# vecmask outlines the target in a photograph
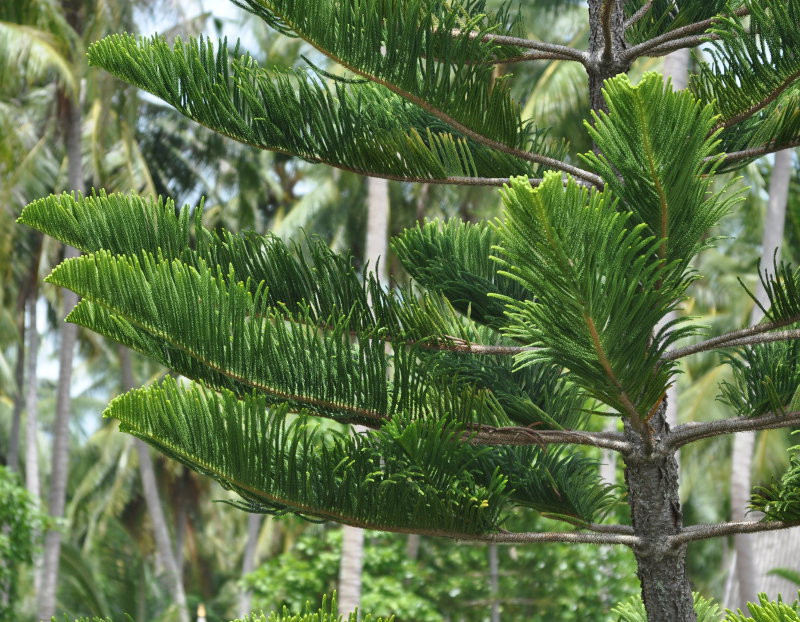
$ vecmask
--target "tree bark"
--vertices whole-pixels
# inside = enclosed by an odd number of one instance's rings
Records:
[[[666,455],[650,450],[638,432],[626,420],[625,437],[638,448],[625,456],[625,479],[629,493],[629,501],[634,534],[641,539],[641,544],[635,546],[634,551],[648,622],[694,622],[696,618],[691,591],[686,570],[686,544],[670,547],[665,544],[665,537],[679,533],[682,527],[682,513],[679,500],[677,463],[672,452]],[[665,408],[663,404],[649,422],[652,433],[652,446],[656,447],[670,430],[665,418]]]
[[[603,82],[607,79],[628,70],[630,65],[620,60],[626,47],[624,39],[624,18],[623,3],[619,0],[589,0],[589,22],[590,26],[589,41],[589,60],[587,68],[589,80],[589,92],[591,108],[595,110],[606,110],[605,102],[602,93]]]
[[[148,512],[152,523],[155,542],[165,569],[179,617],[180,622],[189,622],[190,618],[182,579],[171,544],[167,523],[159,495],[155,475],[154,465],[147,444],[135,437],[134,442],[137,452],[143,492]],[[133,375],[130,351],[126,348],[119,346],[119,354],[122,382],[122,391],[128,391],[135,386]]]
[[[784,150],[776,154],[770,184],[762,238],[761,270],[770,268],[774,258],[779,259],[783,239],[793,150]],[[752,487],[751,474],[755,432],[745,432],[734,436],[731,478],[731,520],[736,521],[747,520],[746,511]],[[758,566],[754,551],[754,546],[759,537],[751,534],[738,534],[733,538],[736,555],[736,599],[728,606],[744,609],[748,600],[755,600],[758,592],[762,590],[762,581],[766,577],[758,571]],[[800,536],[795,529],[781,535],[787,544],[795,549],[800,548]],[[759,279],[753,295],[763,304],[768,304],[765,290]],[[757,324],[764,315],[756,304],[750,316],[750,326]]]
[[[248,515],[247,526],[247,538],[243,557],[242,568],[242,575],[243,577],[253,571],[255,567],[257,546],[262,523],[262,516],[258,514],[253,513]],[[239,597],[238,614],[242,618],[249,614],[251,610],[252,590],[247,589],[243,589]]]
[[[501,622],[501,611],[499,597],[499,559],[497,543],[490,543],[488,547],[489,577],[489,581],[491,605],[491,622]]]

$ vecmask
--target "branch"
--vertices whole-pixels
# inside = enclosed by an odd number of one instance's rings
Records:
[[[680,425],[670,431],[664,442],[665,448],[673,451],[684,445],[706,438],[739,432],[782,428],[791,426],[800,423],[800,411],[795,411],[783,414],[770,413],[754,417],[737,417],[705,422],[697,422]]]
[[[628,19],[624,21],[624,30],[627,30],[636,23],[649,11],[653,4],[653,0],[649,0]]]
[[[676,360],[697,353],[719,348],[752,343],[764,343],[784,339],[795,338],[794,331],[783,331],[787,336],[775,339],[771,339],[766,336],[762,340],[749,338],[800,321],[800,314],[784,320],[757,325],[743,329],[732,331],[699,343],[669,351],[663,356],[664,360]]]
[[[800,70],[790,75],[773,91],[766,97],[748,109],[718,125],[715,129],[727,128],[740,122],[754,115],[772,102],[796,80],[800,77]]]
[[[743,338],[728,342],[725,347],[731,347],[744,345],[748,345],[793,339],[797,339],[800,338],[800,329],[795,329],[789,330],[768,333],[766,334]]]
[[[603,0],[601,11],[601,22],[604,39],[604,47],[602,55],[602,60],[607,63],[610,63],[613,59],[612,33],[611,22],[614,0]]]
[[[777,144],[773,142],[768,143],[759,147],[751,148],[740,151],[725,154],[722,160],[722,163],[739,160],[755,158],[771,153],[794,147],[800,146],[800,136],[784,144]],[[719,156],[710,156],[703,159],[708,162]]]
[[[701,33],[713,25],[720,16],[716,16],[711,18],[690,24],[673,30],[631,47],[626,50],[622,56],[622,61],[628,63],[642,56],[646,55],[649,51],[662,45],[694,34]],[[732,14],[739,17],[744,16],[749,14],[749,8],[745,7],[741,7]]]
[[[624,453],[629,452],[632,448],[629,442],[625,441],[622,434],[615,432],[591,432],[572,430],[535,430],[529,427],[516,426],[502,427],[496,427],[474,424],[464,434],[464,438],[474,444],[489,445],[539,445],[544,446],[554,444],[584,445],[602,448]]]
[[[693,35],[681,38],[668,43],[663,44],[649,50],[644,56],[653,57],[662,56],[679,49],[695,47],[705,42],[713,40],[718,40],[719,36],[712,33],[711,34]]]
[[[603,179],[591,172],[547,156],[522,150],[502,143],[477,132],[466,126],[432,105],[427,101],[402,89],[395,84],[347,63],[340,58],[310,39],[298,32],[298,37],[311,45],[320,52],[354,73],[383,86],[434,115],[469,138],[496,150],[509,154],[524,160],[571,174],[588,182],[600,189],[604,187]],[[492,38],[500,43],[515,45],[523,42],[537,45],[535,49],[565,53],[571,52],[583,59],[585,54],[566,46],[533,42],[528,40],[488,34],[483,36]]]
[[[555,54],[569,60],[573,60],[585,65],[588,61],[588,55],[586,52],[567,46],[509,36],[490,34],[482,35],[481,41],[488,42],[490,41],[500,45],[509,45],[551,54]],[[454,36],[461,36],[464,32],[454,28],[451,32]],[[472,32],[468,35],[473,39],[477,38],[480,33]]]
[[[599,544],[623,545],[632,547],[640,544],[640,538],[634,535],[572,532],[535,532],[519,533],[501,532],[501,533],[476,536],[468,539],[508,544],[521,543],[552,542]]]
[[[763,522],[744,521],[713,524],[688,526],[679,533],[667,538],[667,545],[672,547],[689,542],[729,535],[747,533],[752,533],[784,529],[800,526],[800,521],[789,522],[777,521]]]

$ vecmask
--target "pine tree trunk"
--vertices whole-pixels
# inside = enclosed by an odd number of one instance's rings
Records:
[[[258,514],[253,513],[248,515],[247,526],[247,538],[243,557],[242,568],[242,577],[254,571],[255,566],[257,546],[262,523],[262,516]],[[240,595],[238,607],[238,615],[243,618],[251,612],[252,590],[247,589],[243,589]]]
[[[678,466],[673,454],[665,456],[649,450],[640,436],[626,420],[625,436],[638,450],[625,457],[625,478],[629,493],[633,531],[643,541],[634,550],[648,622],[694,622],[696,618],[691,591],[686,570],[686,545],[668,549],[663,543],[665,536],[677,534],[682,526],[682,515],[678,491]],[[652,431],[653,447],[670,431],[665,418],[665,405],[662,405],[648,423]]]
[[[177,565],[170,539],[167,523],[159,495],[155,475],[153,462],[147,444],[136,437],[134,441],[137,453],[144,497],[153,528],[155,542],[165,569],[180,622],[189,622],[190,618],[181,574]],[[119,354],[123,391],[128,391],[135,386],[133,375],[130,351],[126,348],[119,346]]]
[[[762,238],[761,270],[771,269],[773,258],[779,258],[784,235],[784,228],[793,150],[784,150],[776,154],[769,187],[769,194]],[[731,484],[732,521],[748,520],[746,510],[751,491],[751,474],[755,432],[738,433],[734,438]],[[755,600],[758,592],[763,590],[762,582],[767,578],[759,573],[754,547],[758,539],[755,535],[738,534],[733,538],[736,555],[736,573],[737,599],[728,606],[745,608],[747,600]],[[800,549],[799,529],[781,532],[781,538],[795,550]],[[764,288],[759,281],[754,292],[757,300],[764,304],[768,302]],[[764,315],[756,304],[750,318],[750,325],[758,323]]]

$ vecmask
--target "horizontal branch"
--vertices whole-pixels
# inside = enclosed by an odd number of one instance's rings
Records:
[[[784,339],[794,338],[793,336],[774,339],[770,339],[766,335],[762,340],[756,339],[754,337],[794,323],[800,321],[800,316],[793,316],[787,319],[775,322],[771,322],[729,332],[719,336],[688,346],[671,350],[664,355],[664,360],[676,360],[694,354],[719,348],[756,343],[764,343]],[[784,331],[789,334],[794,331]]]
[[[651,49],[642,56],[653,57],[663,56],[677,50],[687,48],[692,48],[708,41],[716,40],[720,37],[710,32],[709,34],[693,35],[685,37],[663,44]]]
[[[713,538],[729,535],[770,531],[790,528],[800,526],[800,521],[791,522],[775,521],[766,522],[743,521],[714,524],[687,526],[679,533],[667,538],[667,546],[677,546],[688,542]]]
[[[554,444],[564,444],[592,446],[624,453],[630,451],[631,445],[624,438],[622,434],[614,432],[592,432],[572,430],[535,430],[531,428],[518,426],[500,427],[495,427],[483,425],[476,425],[469,428],[464,434],[473,444],[490,445],[537,445],[544,446]]]
[[[771,142],[761,146],[724,154],[722,162],[735,161],[756,158],[772,153],[795,147],[800,146],[800,136],[785,143],[779,143]],[[719,156],[709,156],[703,160],[709,161]]]
[[[783,414],[770,413],[754,417],[737,417],[705,422],[696,422],[680,425],[671,430],[664,442],[665,448],[673,451],[684,445],[706,438],[740,432],[782,428],[800,424],[800,411],[795,411]]]
[[[516,533],[504,532],[477,536],[468,539],[500,543],[510,544],[521,543],[541,543],[550,542],[623,545],[632,547],[638,545],[641,539],[634,535],[607,533],[588,533],[576,531],[572,532],[536,532]]]
[[[719,17],[716,16],[711,18],[690,24],[673,30],[631,47],[626,50],[622,56],[622,61],[628,63],[642,56],[646,55],[653,49],[670,42],[703,32],[712,26]],[[733,15],[741,17],[749,14],[749,9],[745,6],[736,10]]]
[[[588,61],[588,53],[568,46],[526,39],[518,37],[490,34],[484,34],[480,41],[491,42],[501,45],[508,45],[556,55],[581,63],[585,65]],[[455,29],[451,32],[455,36],[461,35],[462,31]],[[469,34],[472,39],[479,37],[479,33],[474,32]]]

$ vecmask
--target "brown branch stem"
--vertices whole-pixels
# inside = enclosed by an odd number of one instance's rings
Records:
[[[737,417],[705,422],[697,422],[682,424],[671,430],[664,443],[665,450],[674,451],[684,445],[703,439],[740,432],[782,428],[800,424],[800,410],[781,414],[770,413],[754,417]]]
[[[673,547],[693,541],[708,539],[729,535],[777,530],[800,526],[800,521],[791,522],[775,521],[766,522],[743,521],[714,524],[698,525],[686,527],[679,533],[667,538],[667,545]]]
[[[554,444],[565,444],[591,446],[626,453],[632,449],[631,445],[624,438],[622,434],[614,432],[592,432],[573,430],[536,430],[529,427],[516,426],[500,427],[495,427],[484,425],[475,425],[468,428],[463,437],[474,444],[489,445],[537,445],[544,446]]]

